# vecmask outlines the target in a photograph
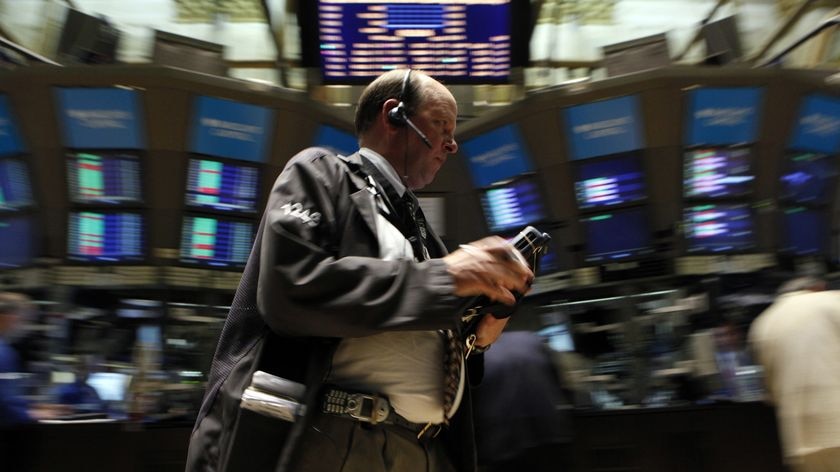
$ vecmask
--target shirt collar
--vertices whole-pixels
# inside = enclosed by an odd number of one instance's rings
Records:
[[[383,156],[369,148],[363,147],[360,150],[360,154],[375,166],[389,182],[400,197],[403,197],[406,192],[407,188],[402,182],[394,167]]]

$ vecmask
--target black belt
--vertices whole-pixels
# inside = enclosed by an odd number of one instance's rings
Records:
[[[333,387],[327,387],[322,398],[321,411],[324,413],[374,425],[380,424],[395,425],[408,429],[417,434],[418,439],[424,440],[436,437],[444,425],[429,423],[414,423],[402,417],[394,411],[386,397],[378,395],[344,391]]]

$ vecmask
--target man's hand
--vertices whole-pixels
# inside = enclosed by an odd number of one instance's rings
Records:
[[[478,348],[487,348],[499,338],[510,318],[510,317],[499,319],[496,318],[490,314],[487,314],[482,317],[477,326],[475,332],[476,336],[475,345]]]
[[[503,238],[491,236],[460,247],[459,249],[444,257],[443,261],[447,264],[449,273],[453,276],[455,284],[455,295],[461,297],[484,295],[492,300],[512,306],[516,301],[513,291],[524,294],[528,291],[534,275],[519,252]]]

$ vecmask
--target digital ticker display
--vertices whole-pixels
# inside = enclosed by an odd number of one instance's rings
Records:
[[[389,69],[409,67],[422,70],[440,80],[457,81],[503,82],[508,80],[511,66],[511,16],[509,0],[457,0],[445,2],[425,2],[342,0],[318,0],[318,24],[320,57],[324,82],[366,81]]]
[[[30,265],[33,261],[35,254],[35,243],[34,224],[31,217],[25,216],[18,215],[9,217],[4,216],[0,218],[0,269],[20,267]]]
[[[782,226],[780,246],[780,252],[800,256],[826,254],[829,243],[829,231],[827,223],[826,212],[822,210],[800,207],[786,208],[782,214]]]
[[[181,240],[180,259],[183,263],[201,265],[211,267],[242,267],[247,262],[254,236],[254,225],[250,222],[203,216],[195,216],[184,217]]]
[[[645,207],[640,207],[589,216],[581,220],[586,234],[585,246],[586,250],[585,258],[587,262],[605,263],[630,259],[652,252],[651,233]]]
[[[259,171],[257,167],[230,163],[207,159],[198,159],[192,158],[189,163],[186,194],[186,202],[188,206],[202,207],[222,211],[245,212],[255,212],[258,189]]]
[[[67,259],[89,262],[107,263],[137,261],[144,259],[143,234],[144,225],[142,214],[126,212],[105,212],[82,211],[71,213],[69,221]]]
[[[536,182],[530,178],[523,178],[510,183],[497,186],[484,190],[482,196],[482,203],[488,225],[491,232],[503,232],[508,230],[517,229],[544,219],[545,215],[539,191]]]
[[[707,148],[688,151],[685,156],[684,189],[685,196],[689,198],[720,198],[744,196],[750,193],[754,177],[751,172],[750,157],[750,150],[742,148]]]
[[[15,159],[4,159],[0,161],[0,211],[9,210],[16,210],[31,205],[33,201],[28,169],[26,165],[23,161]]]
[[[603,160],[581,161],[577,164],[579,177],[575,184],[578,204],[582,208],[588,208],[605,207],[643,200],[645,196],[645,189],[644,176],[638,156],[630,154]]]
[[[834,183],[838,173],[836,157],[818,153],[801,152],[790,154],[787,159],[785,171],[781,174],[781,199],[799,204],[811,204],[816,205],[828,203],[833,195],[834,191]]]
[[[688,252],[709,253],[728,253],[745,251],[751,249],[754,244],[754,230],[753,219],[748,205],[738,204],[722,204],[718,205],[698,205],[685,208],[685,235]]]
[[[70,196],[71,200],[77,203],[94,204],[110,204],[114,205],[136,203],[141,203],[140,165],[137,156],[128,154],[79,152],[70,154],[67,159]]]

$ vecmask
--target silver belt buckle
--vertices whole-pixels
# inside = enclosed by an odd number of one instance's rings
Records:
[[[364,422],[375,424],[382,422],[387,418],[390,412],[390,407],[386,399],[375,395],[353,394],[348,397],[345,412],[355,419]],[[365,414],[367,405],[369,407],[370,415]]]

